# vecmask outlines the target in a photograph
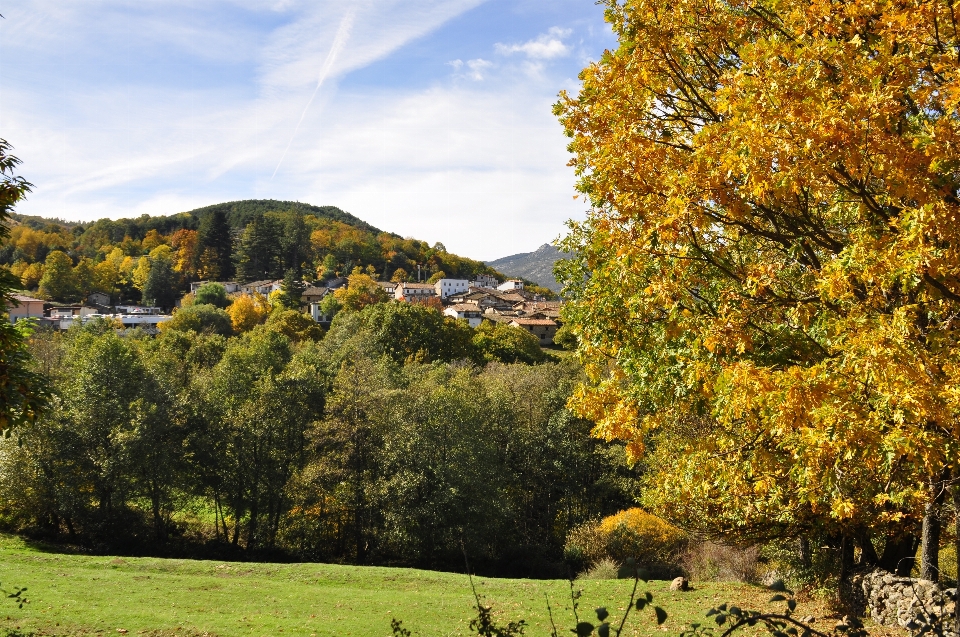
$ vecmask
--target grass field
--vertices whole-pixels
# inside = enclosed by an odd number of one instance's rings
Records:
[[[384,637],[390,634],[390,618],[397,617],[417,636],[467,635],[473,600],[468,579],[462,575],[408,569],[310,564],[261,564],[143,558],[96,557],[47,552],[27,546],[20,539],[0,535],[0,582],[4,588],[27,586],[30,602],[21,610],[7,600],[0,601],[0,635],[109,635],[193,636],[204,635],[251,637],[286,635],[320,636],[341,635]],[[550,634],[545,594],[549,599],[562,635],[573,625],[567,581],[514,580],[474,578],[479,592],[503,620],[526,619],[530,636]],[[741,584],[704,583],[691,593],[670,593],[667,582],[655,581],[640,590],[650,590],[671,617],[658,629],[649,612],[630,620],[630,635],[677,635],[689,622],[702,620],[705,610],[722,601],[735,601],[744,607],[763,608],[770,592]],[[627,601],[632,581],[576,581],[583,593],[581,614],[592,620],[594,606],[607,606],[615,618]]]

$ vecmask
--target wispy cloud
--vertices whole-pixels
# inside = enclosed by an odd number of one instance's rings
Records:
[[[532,59],[539,60],[547,60],[567,56],[571,50],[562,40],[572,34],[572,30],[553,27],[546,33],[540,35],[536,38],[520,44],[510,44],[496,43],[495,48],[496,52],[502,55],[511,55],[517,53],[521,53]]]

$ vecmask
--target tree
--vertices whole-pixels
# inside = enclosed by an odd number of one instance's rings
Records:
[[[222,309],[227,307],[230,303],[227,298],[226,289],[222,284],[214,282],[209,282],[200,286],[196,291],[194,303],[199,304],[208,304]]]
[[[258,212],[252,219],[241,234],[237,257],[237,271],[239,279],[245,282],[250,281],[279,278],[283,270],[283,265],[281,239],[281,229],[274,219]]]
[[[176,312],[170,320],[160,324],[160,328],[163,332],[167,330],[180,331],[193,331],[199,333],[209,333],[229,336],[233,334],[233,329],[230,315],[222,309],[206,304],[197,304],[182,308]]]
[[[267,320],[266,325],[267,329],[282,334],[292,342],[300,342],[305,340],[318,341],[322,339],[324,334],[324,329],[308,315],[296,310],[275,310]]]
[[[239,334],[252,330],[255,326],[263,323],[270,315],[272,309],[266,298],[259,294],[253,296],[245,294],[235,297],[227,309],[234,331]]]
[[[79,299],[80,292],[73,268],[73,263],[68,255],[60,251],[54,251],[49,253],[45,261],[43,277],[39,283],[40,294],[55,301],[75,301]]]
[[[438,271],[432,275],[430,277],[427,281],[428,284],[433,284],[437,283],[440,279],[446,278],[446,274],[442,271]]]
[[[17,303],[11,292],[19,287],[19,281],[5,268],[0,268],[0,433],[7,435],[14,426],[33,422],[47,404],[48,395],[43,378],[29,369],[30,357],[26,347],[26,340],[29,335],[29,328],[25,326],[14,326],[9,323],[8,307]],[[15,173],[20,160],[11,154],[12,147],[4,140],[0,138],[0,244],[6,242],[11,234],[8,224],[13,207],[30,192],[32,185]]]
[[[168,310],[174,306],[178,295],[179,278],[170,259],[163,258],[153,259],[143,290],[143,299],[146,304],[157,306]]]
[[[224,212],[218,208],[202,217],[198,231],[197,244],[197,254],[200,261],[198,270],[205,270],[206,274],[201,275],[222,280],[231,280],[234,274],[234,268],[232,259],[233,249],[233,240],[231,230]]]
[[[473,343],[482,354],[485,362],[498,361],[506,363],[513,363],[536,364],[544,361],[546,356],[540,346],[539,339],[524,329],[515,328],[507,324],[484,321],[474,330]]]
[[[369,305],[388,301],[389,297],[384,289],[376,283],[370,275],[356,271],[348,277],[348,285],[334,291],[333,296],[339,301],[341,308],[350,311],[357,311]]]
[[[405,269],[401,268],[397,268],[394,272],[391,278],[391,282],[397,283],[401,283],[405,282],[409,280],[409,275]]]
[[[913,539],[947,467],[960,477],[957,320],[960,303],[960,228],[952,221],[960,211],[960,183],[953,149],[960,135],[954,55],[960,43],[949,2],[884,4],[810,2],[663,4],[650,0],[608,1],[606,14],[621,44],[583,72],[579,96],[561,95],[556,111],[566,129],[581,191],[592,207],[586,222],[574,222],[562,247],[578,256],[559,265],[571,303],[565,310],[592,378],[572,402],[579,413],[596,420],[598,435],[627,440],[632,458],[639,458],[650,443],[658,448],[648,505],[690,529],[736,541],[816,534],[850,560],[857,543],[866,562],[908,565]],[[876,556],[871,537],[883,540],[883,555]]]

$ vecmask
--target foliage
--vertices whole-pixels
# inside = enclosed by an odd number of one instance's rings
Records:
[[[192,331],[200,333],[214,333],[228,336],[233,333],[233,327],[231,316],[225,311],[212,305],[204,304],[195,304],[188,307],[184,307],[177,311],[170,320],[160,324],[161,330]]]
[[[638,508],[631,508],[607,517],[598,522],[589,522],[574,529],[567,537],[565,552],[569,560],[592,566],[607,558],[621,565],[631,558],[650,572],[665,576],[677,570],[681,555],[689,540],[685,533],[661,519]]]
[[[299,342],[305,340],[319,341],[324,337],[324,329],[319,325],[308,315],[296,310],[286,310],[278,309],[273,312],[266,321],[267,329],[278,332],[294,342]]]
[[[226,289],[222,284],[215,282],[209,282],[200,286],[195,293],[194,304],[208,304],[223,309],[227,308],[230,302],[227,296]]]
[[[960,257],[956,223],[960,191],[954,148],[958,137],[955,8],[950,3],[706,2],[606,1],[607,14],[620,45],[583,71],[579,95],[563,94],[555,110],[566,129],[581,191],[593,208],[585,222],[574,222],[561,248],[577,255],[559,266],[571,302],[564,313],[579,342],[591,380],[570,403],[578,413],[597,422],[596,435],[625,441],[634,460],[653,448],[647,504],[664,517],[708,536],[744,542],[809,535],[838,549],[856,543],[868,560],[876,559],[872,540],[894,553],[902,538],[917,533],[931,483],[960,458],[957,321],[960,298]]]
[[[358,311],[369,305],[387,302],[390,298],[382,287],[378,285],[370,275],[362,273],[358,267],[348,278],[348,285],[334,291],[333,295],[339,304],[340,308],[349,311]]]
[[[474,331],[472,342],[486,362],[497,361],[508,363],[538,364],[546,360],[546,355],[540,347],[539,339],[525,330],[515,328],[507,324],[489,321],[483,321]]]
[[[29,368],[30,358],[25,342],[32,331],[29,323],[10,325],[7,306],[17,303],[11,293],[19,287],[15,278],[4,268],[0,268],[0,433],[8,437],[13,427],[34,421],[46,405],[48,394],[42,377]],[[0,248],[11,235],[8,225],[11,210],[15,204],[24,198],[31,188],[31,184],[14,173],[21,161],[10,153],[12,147],[4,140],[0,139]]]
[[[255,326],[265,322],[272,312],[272,308],[266,298],[259,294],[252,295],[242,294],[233,297],[226,311],[230,317],[234,332],[239,334],[252,330]]]
[[[79,300],[80,293],[77,280],[73,268],[73,264],[69,256],[61,251],[56,250],[49,253],[44,264],[43,275],[39,282],[39,293],[46,298],[67,301],[75,301]]]

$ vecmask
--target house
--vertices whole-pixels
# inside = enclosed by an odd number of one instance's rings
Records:
[[[22,295],[15,294],[11,295],[18,305],[7,307],[10,322],[15,323],[20,320],[26,318],[43,318],[44,314],[44,300],[38,299]]]
[[[500,310],[511,310],[516,301],[506,300],[503,294],[492,290],[471,290],[466,293],[455,294],[448,297],[447,301],[452,304],[466,303],[477,305],[482,312],[490,308],[494,308]]]
[[[326,295],[330,293],[329,289],[325,287],[310,286],[303,290],[301,297],[301,303],[305,305],[314,303],[315,302],[320,302]]]
[[[434,284],[436,295],[443,300],[447,299],[450,295],[462,293],[468,291],[470,284],[468,280],[462,279],[445,279],[440,279]]]
[[[331,322],[333,317],[323,313],[320,302],[311,302],[309,305],[309,313],[315,322],[328,326]]]
[[[475,280],[470,283],[470,287],[493,289],[496,289],[500,283],[499,279],[490,275],[480,274],[475,276]]]
[[[424,299],[436,296],[436,290],[433,284],[419,283],[399,283],[395,290],[395,298],[399,300]]]
[[[99,313],[98,309],[93,307],[74,305],[69,306],[57,306],[50,309],[49,314],[49,318],[56,320],[74,317],[82,317]]]
[[[395,297],[396,286],[398,285],[394,282],[381,281],[376,283],[386,292],[388,296]]]
[[[475,328],[479,326],[483,320],[483,316],[480,310],[476,305],[470,304],[454,304],[443,309],[443,314],[451,317],[455,319],[465,319],[471,327]]]
[[[215,282],[224,287],[227,294],[231,294],[239,292],[241,289],[241,285],[235,282]],[[190,283],[190,292],[195,294],[200,287],[205,284],[211,281],[198,281]]]
[[[517,279],[511,279],[497,286],[497,290],[501,291],[506,292],[517,290],[522,290],[524,285],[522,281]]]
[[[116,312],[121,315],[152,315],[154,316],[162,314],[162,309],[158,307],[132,306],[116,306]]]
[[[239,285],[237,291],[252,295],[256,293],[266,296],[273,292],[282,288],[282,280],[261,280]]]
[[[88,305],[105,307],[110,305],[111,298],[110,295],[100,292],[93,292],[87,298],[87,303]]]
[[[157,333],[158,325],[171,319],[172,315],[152,314],[101,314],[97,313],[60,318],[59,323],[59,329],[66,330],[77,322],[85,323],[91,320],[101,319],[111,321],[124,328],[139,328],[150,333]]]
[[[526,330],[539,339],[541,345],[549,345],[553,343],[553,340],[558,328],[557,323],[550,319],[537,319],[518,317],[510,320],[508,324],[513,327]]]

